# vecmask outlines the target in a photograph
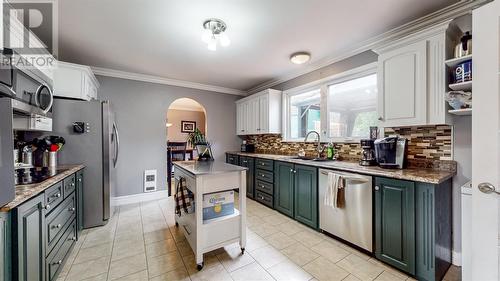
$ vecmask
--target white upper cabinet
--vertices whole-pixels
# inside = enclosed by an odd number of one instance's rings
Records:
[[[89,101],[98,99],[97,89],[99,88],[99,84],[90,67],[59,61],[54,71],[54,95],[56,96]]]
[[[277,134],[281,133],[281,91],[269,89],[236,101],[237,121],[237,135],[273,134]]]
[[[426,124],[426,101],[427,83],[426,79],[427,55],[427,41],[421,41],[386,52],[380,55],[378,60],[379,98],[378,97],[379,104],[378,109],[380,120],[384,127]]]
[[[447,124],[451,123],[451,118],[447,111],[448,107],[445,101],[447,70],[445,64],[445,55],[452,47],[453,42],[450,38],[459,36],[458,29],[449,21],[426,29],[375,50],[379,54],[378,63],[378,101],[379,127],[388,127]]]

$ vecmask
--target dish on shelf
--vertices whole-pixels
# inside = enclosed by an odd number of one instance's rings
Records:
[[[445,98],[445,99],[452,108],[456,110],[464,108],[468,108],[472,106],[472,94],[471,92],[459,91],[451,91],[446,93]]]

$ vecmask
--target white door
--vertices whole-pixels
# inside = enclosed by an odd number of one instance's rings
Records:
[[[269,98],[268,94],[266,94],[259,97],[259,120],[258,133],[261,134],[269,133]]]
[[[473,39],[474,43],[473,56],[473,104],[472,127],[472,181],[473,185],[472,198],[472,263],[471,267],[472,273],[472,280],[499,280],[499,195],[493,192],[489,194],[481,191],[480,186],[484,190],[491,189],[500,193],[500,136],[500,89],[499,85],[500,73],[499,41],[500,37],[500,0],[492,2],[473,11]]]
[[[245,102],[243,103],[238,103],[237,106],[237,130],[236,134],[239,135],[245,135],[246,133],[247,125],[246,127],[247,115],[247,103]]]
[[[379,118],[381,127],[387,127],[417,125],[425,125],[426,121],[427,83],[426,79],[427,67],[427,41],[418,42],[380,54],[378,61],[379,97],[378,104]]]
[[[247,134],[258,134],[259,118],[259,98],[255,98],[248,101],[248,110],[247,114],[248,130]]]

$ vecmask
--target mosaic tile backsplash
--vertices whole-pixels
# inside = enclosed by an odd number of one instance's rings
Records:
[[[399,135],[408,139],[408,156],[410,167],[412,163],[418,166],[427,165],[424,163],[420,163],[424,160],[430,160],[426,162],[434,160],[452,160],[452,149],[453,143],[452,130],[451,126],[445,125],[441,126],[406,127],[396,128],[385,128],[385,136]],[[300,149],[305,149],[307,156],[315,156],[315,143],[311,142],[306,143],[302,142],[290,142],[282,141],[281,134],[272,134],[270,135],[252,135],[244,137],[248,143],[254,144],[258,153],[292,155],[296,155]],[[334,143],[335,150],[342,160],[351,161],[356,161],[360,159],[362,151],[359,143]]]

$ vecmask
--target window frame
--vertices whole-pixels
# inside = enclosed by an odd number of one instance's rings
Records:
[[[328,118],[329,109],[328,106],[328,90],[329,86],[340,83],[375,74],[377,76],[377,62],[373,62],[344,72],[327,77],[287,90],[283,91],[282,96],[282,127],[283,131],[282,136],[284,142],[302,142],[305,140],[301,138],[290,138],[291,131],[290,112],[290,97],[315,90],[320,90],[320,116],[321,127],[320,138],[321,142],[350,143],[358,143],[363,138],[355,137],[329,137]],[[377,84],[380,83],[378,75],[377,77]],[[377,96],[377,109],[379,99]],[[379,95],[380,91],[376,94]]]

